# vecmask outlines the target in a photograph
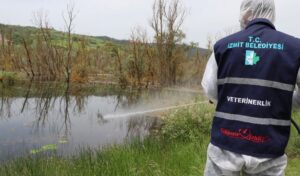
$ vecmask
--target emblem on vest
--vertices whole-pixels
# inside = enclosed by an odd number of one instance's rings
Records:
[[[270,139],[267,136],[253,135],[250,129],[240,129],[237,131],[232,131],[228,129],[224,128],[221,128],[220,130],[222,134],[228,137],[233,138],[249,141],[255,143],[264,143],[268,141]]]
[[[258,54],[254,53],[256,52],[252,50],[246,50],[245,63],[245,65],[250,66],[256,65],[260,60],[260,57],[256,55]]]

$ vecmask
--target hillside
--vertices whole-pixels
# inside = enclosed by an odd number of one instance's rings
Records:
[[[0,28],[1,32],[5,31],[5,33],[13,32],[12,33],[12,41],[16,44],[20,44],[22,39],[22,36],[31,36],[28,38],[33,38],[38,34],[39,30],[39,28],[29,26],[25,26],[11,25],[0,24]],[[125,45],[129,43],[129,41],[127,40],[119,40],[105,36],[91,36],[76,34],[74,34],[73,37],[74,41],[78,41],[82,38],[85,38],[88,43],[86,44],[90,47],[98,47],[103,46],[104,43],[109,42],[121,45]],[[51,31],[52,36],[54,40],[58,43],[62,42],[63,44],[66,39],[66,33],[57,30],[52,28]]]
[[[12,33],[12,40],[16,45],[20,44],[22,40],[22,36],[27,36],[25,37],[31,36],[28,38],[32,39],[36,37],[36,36],[39,32],[39,28],[35,27],[27,26],[12,25],[0,24],[0,31],[1,33],[5,32],[7,37],[7,33]],[[113,38],[106,36],[91,36],[78,34],[74,34],[73,37],[74,41],[78,41],[82,38],[86,38],[87,46],[94,48],[100,47],[104,45],[106,43],[112,43],[118,45],[124,46],[128,45],[130,41],[128,40],[121,40]],[[54,41],[59,44],[61,43],[65,43],[66,39],[66,33],[52,28],[51,31],[52,36]],[[197,50],[197,48],[191,48],[189,51],[189,57],[195,55]],[[198,48],[200,52],[201,55],[207,55],[209,51],[206,49],[202,48]]]

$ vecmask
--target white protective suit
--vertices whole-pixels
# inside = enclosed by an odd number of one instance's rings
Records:
[[[207,155],[207,160],[205,172],[205,176],[213,176],[226,175],[230,176],[239,175],[242,170],[245,175],[265,175],[280,176],[284,175],[284,171],[287,165],[287,159],[286,155],[275,159],[265,158],[260,158],[244,155],[238,154],[228,151],[222,149],[211,144],[210,144],[208,148]],[[243,30],[249,22],[257,18],[265,18],[274,23],[275,19],[275,7],[274,0],[244,0],[241,5],[240,25]],[[209,59],[206,68],[202,81],[202,86],[208,98],[217,104],[217,87],[218,89],[217,80],[217,76],[218,68],[215,57],[213,53]],[[300,92],[297,87],[295,93],[294,91],[293,104],[294,106],[300,104]],[[298,74],[297,82],[300,86],[300,71]]]

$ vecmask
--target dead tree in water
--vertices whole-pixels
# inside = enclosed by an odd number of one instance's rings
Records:
[[[53,35],[53,30],[50,26],[47,18],[47,14],[44,14],[43,11],[39,11],[34,14],[34,18],[33,22],[37,25],[39,29],[36,36],[35,41],[36,45],[32,45],[32,49],[34,52],[36,74],[34,75],[38,76],[38,79],[49,80],[54,80],[60,77],[61,77],[62,73],[61,55],[59,49],[58,51],[57,43],[55,43]]]
[[[116,59],[115,66],[116,64],[117,70],[117,77],[120,84],[123,88],[127,86],[128,82],[126,78],[125,73],[123,66],[122,59],[123,61],[123,57],[122,52],[118,46],[112,45],[111,52],[111,56]]]
[[[28,46],[27,42],[23,36],[22,41],[26,54],[27,58],[29,64],[31,76],[29,77],[33,78],[35,75],[33,67],[32,58],[32,56]],[[28,73],[27,73],[28,77],[30,74]]]
[[[1,67],[0,65],[1,70],[8,71],[12,71],[19,68],[19,66],[18,61],[16,57],[18,53],[17,52],[15,45],[13,41],[13,31],[12,29],[8,29],[1,26],[1,37],[0,35],[1,42],[0,55]]]
[[[67,12],[64,18],[65,25],[67,38],[67,51],[66,60],[64,65],[65,69],[65,74],[67,83],[70,83],[71,79],[70,80],[71,76],[73,63],[73,35],[72,35],[74,28],[74,21],[76,17],[75,10],[75,5],[73,4],[69,4],[67,7]]]
[[[72,82],[83,83],[87,81],[88,80],[87,67],[91,68],[90,54],[89,53],[90,51],[87,44],[88,40],[84,37],[80,37],[82,38],[77,38],[75,39],[79,41],[78,46],[78,47],[76,50],[76,55],[73,60],[73,69],[71,77]]]
[[[129,63],[129,71],[131,74],[131,76],[134,80],[134,84],[136,84],[140,87],[142,84],[142,79],[145,75],[145,71],[147,60],[147,51],[148,47],[147,46],[149,45],[147,39],[147,35],[146,31],[139,28],[136,28],[136,29],[132,31],[130,42],[130,52],[132,56],[131,55],[132,58]]]
[[[160,71],[160,83],[169,85],[172,84],[176,84],[177,76],[177,70],[180,63],[180,57],[176,57],[174,56],[176,52],[177,47],[182,41],[185,36],[182,31],[182,27],[185,17],[185,12],[184,8],[180,5],[180,0],[174,0],[170,1],[164,0],[155,0],[153,7],[153,15],[151,23],[150,21],[151,26],[155,33],[155,42],[157,50],[157,58],[159,59],[160,67],[159,65]]]
[[[153,17],[151,23],[150,21],[151,25],[155,33],[155,41],[157,52],[157,57],[159,61],[159,67],[160,83],[162,84],[166,82],[166,71],[164,68],[165,64],[166,66],[165,60],[164,43],[165,35],[164,30],[165,32],[164,25],[164,11],[166,7],[165,1],[163,0],[156,0],[153,6]]]

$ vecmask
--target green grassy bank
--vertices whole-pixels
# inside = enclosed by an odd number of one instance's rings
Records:
[[[57,156],[48,157],[43,155],[31,157],[26,157],[2,163],[0,167],[0,176],[10,175],[13,176],[19,175],[26,176],[41,176],[45,175],[56,176],[84,176],[93,175],[114,176],[135,176],[139,175],[144,176],[191,176],[195,175],[199,176],[203,174],[206,157],[206,148],[209,142],[209,135],[211,119],[214,108],[212,105],[195,105],[195,106],[178,110],[173,112],[163,119],[163,124],[160,129],[153,131],[153,134],[142,142],[137,140],[123,145],[110,147],[103,150],[86,150],[82,151],[77,155],[69,158],[65,158]],[[293,131],[288,150],[288,154],[290,158],[287,173],[288,176],[298,176],[300,172],[299,162],[300,164],[300,137],[296,136],[295,131]]]

